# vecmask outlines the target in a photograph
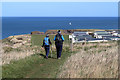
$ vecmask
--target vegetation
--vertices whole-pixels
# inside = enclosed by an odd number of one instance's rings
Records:
[[[112,41],[103,43],[89,43],[85,45],[78,44],[74,44],[74,50],[79,52],[75,54],[69,57],[64,64],[60,69],[60,72],[58,76],[56,77],[61,78],[118,78],[118,43],[115,41],[110,42]],[[78,47],[80,46],[84,46],[82,48]],[[78,50],[79,48],[79,51]]]
[[[3,65],[2,69],[4,70],[2,72],[3,78],[55,78],[59,70],[59,68],[62,64],[63,66],[63,64],[67,58],[67,57],[71,55],[71,53],[69,49],[69,47],[68,49],[67,47],[63,49],[62,58],[61,60],[57,60],[56,58],[56,54],[55,50],[52,54],[54,55],[53,56],[51,59],[49,55],[49,59],[45,59],[45,57],[44,59],[45,53],[37,53],[31,56],[27,57],[24,59],[22,59],[18,61],[12,61],[11,64],[9,64]]]
[[[14,61],[14,60],[9,63],[11,64],[6,64],[2,66],[3,71],[2,72],[2,77],[5,78],[55,78],[56,76],[59,72],[59,67],[62,66],[65,61],[66,61],[67,57],[71,55],[72,53],[69,47],[66,42],[68,42],[68,35],[64,35],[65,41],[64,43],[66,44],[63,48],[62,54],[62,58],[61,60],[57,60],[56,57],[56,51],[55,46],[53,46],[53,50],[52,55],[54,57],[50,58],[50,55],[48,59],[47,59],[44,58],[45,54],[45,51],[40,48],[41,44],[42,45],[43,38],[44,40],[45,35],[32,35],[31,40],[32,38],[32,46],[31,46],[33,50],[35,50],[35,54],[34,54],[31,56],[29,56],[23,59],[17,60],[19,61]],[[50,38],[53,44],[54,44],[54,40],[53,42],[54,35],[50,35]],[[10,50],[11,52],[12,48],[5,47],[5,48],[7,52],[7,48],[9,52]],[[38,53],[36,50],[39,50]],[[39,46],[37,47],[34,46]]]
[[[41,46],[43,42],[43,40],[46,35],[32,35],[31,37],[32,45],[36,45]],[[64,43],[68,43],[69,41],[69,35],[63,35],[65,39]],[[52,43],[54,44],[54,36],[56,35],[49,35],[49,37]]]
[[[21,48],[17,48],[7,47],[3,47],[4,53],[8,53],[12,51],[16,51],[19,52],[23,50]]]
[[[96,43],[88,43],[83,45],[82,43],[73,44],[73,52],[71,52],[70,47],[69,41],[68,39],[68,35],[64,35],[65,40],[63,49],[62,54],[62,56],[60,60],[56,59],[56,50],[53,39],[55,35],[49,35],[52,42],[53,43],[52,47],[53,53],[52,51],[52,56],[54,57],[50,58],[51,51],[49,54],[49,58],[47,59],[44,58],[45,54],[45,51],[41,49],[43,38],[44,40],[45,35],[32,35],[31,38],[32,47],[31,45],[23,45],[23,47],[24,51],[31,50],[35,53],[31,55],[16,61],[17,60],[13,60],[9,63],[11,64],[4,64],[2,67],[2,77],[5,78],[115,78],[118,76],[115,74],[119,73],[117,72],[118,67],[117,60],[118,55],[117,54],[117,44],[115,41]],[[13,48],[8,47],[4,47],[4,50],[6,50],[6,52],[10,52],[14,50]],[[9,44],[9,40],[8,40],[4,40],[4,44],[7,41]],[[15,48],[18,49],[18,51],[16,50],[17,53],[19,51],[19,48]],[[25,53],[25,51],[23,55],[27,55]],[[101,68],[102,66],[102,70]]]

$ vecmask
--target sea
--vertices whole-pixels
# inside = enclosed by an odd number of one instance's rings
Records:
[[[60,29],[118,29],[118,17],[2,17],[2,39],[6,38],[10,36],[17,35],[25,34],[29,34],[33,31],[37,31],[46,32],[47,30]]]

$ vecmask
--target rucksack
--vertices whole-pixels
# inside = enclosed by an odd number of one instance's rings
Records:
[[[62,37],[61,36],[63,35],[57,34],[56,37],[56,41],[58,42],[62,42]]]
[[[45,45],[49,45],[49,38],[47,37],[45,37],[44,40]]]

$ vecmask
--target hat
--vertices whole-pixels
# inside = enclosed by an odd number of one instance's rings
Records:
[[[58,29],[58,33],[61,33],[60,29],[59,31]]]
[[[49,37],[48,33],[47,35],[46,33],[46,37]]]

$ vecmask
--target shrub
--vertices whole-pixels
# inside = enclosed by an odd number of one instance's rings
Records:
[[[12,51],[14,49],[11,47],[3,47],[4,52],[6,53]]]

